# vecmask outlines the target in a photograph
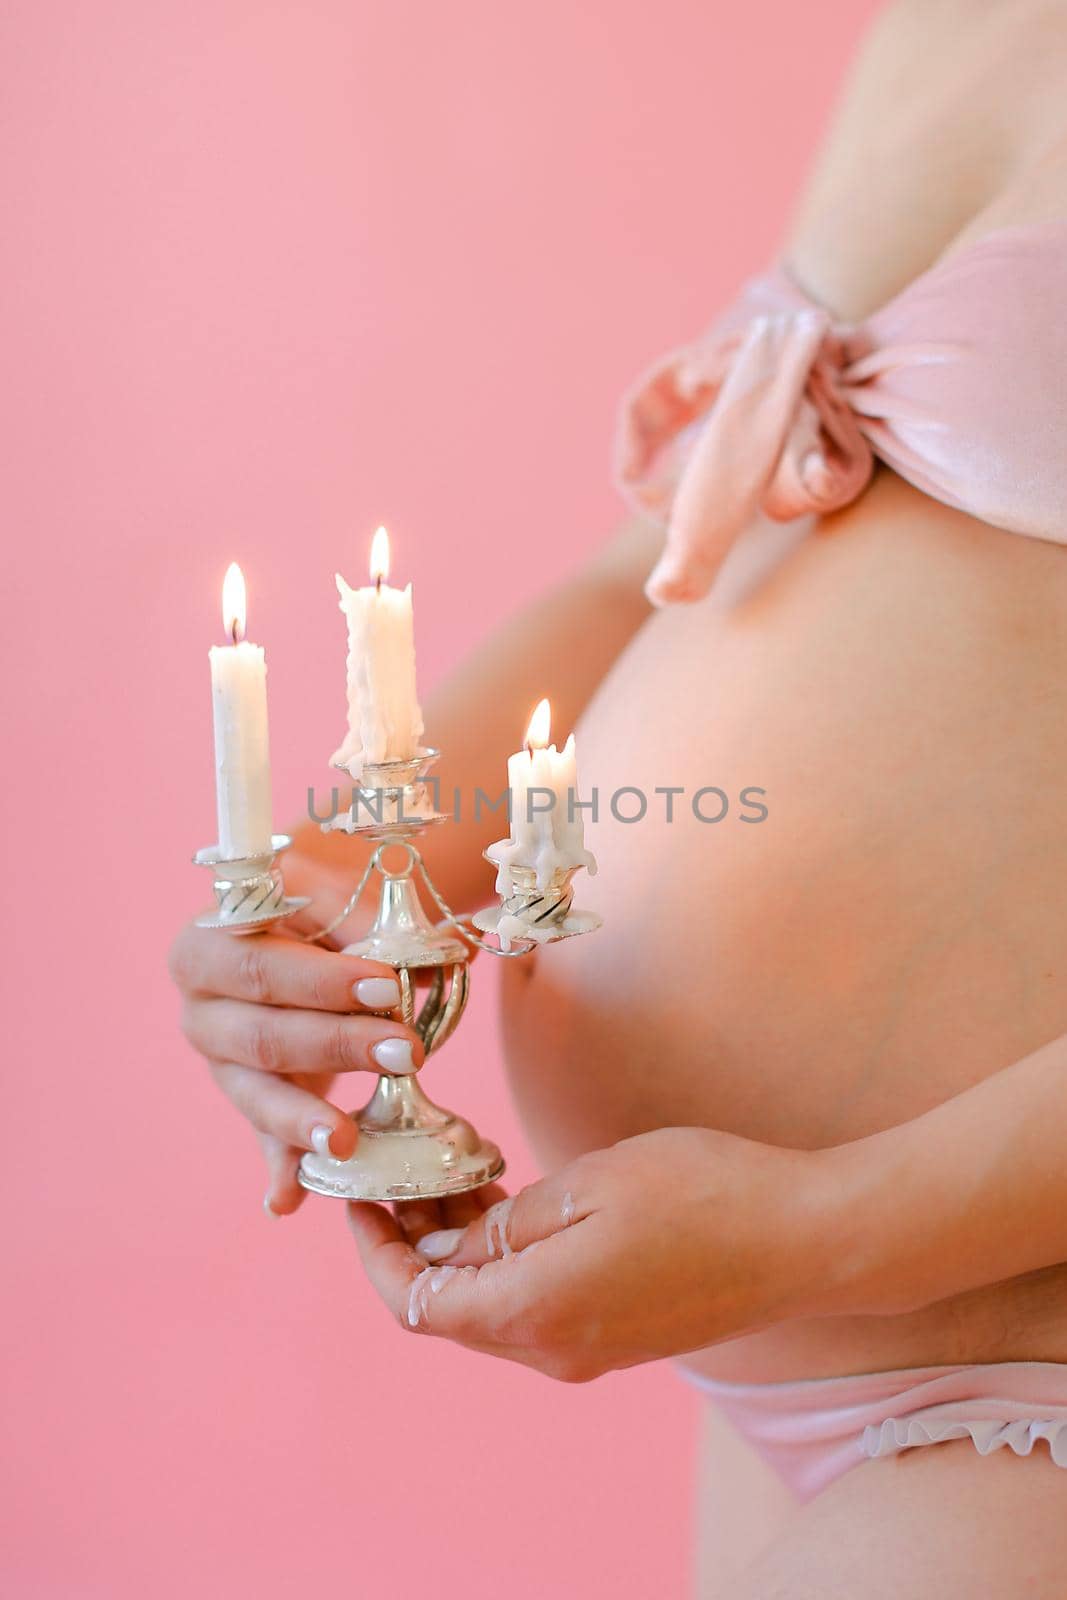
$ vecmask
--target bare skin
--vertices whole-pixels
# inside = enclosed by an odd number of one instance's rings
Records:
[[[1042,1455],[1019,1460],[1005,1452],[982,1458],[968,1441],[954,1441],[897,1458],[862,1465],[829,1487],[812,1505],[793,1517],[749,1571],[727,1587],[712,1586],[706,1600],[847,1600],[857,1596],[888,1600],[893,1596],[944,1597],[968,1596],[968,1600],[1059,1600],[1063,1594],[1064,1500],[1063,1472]]]
[[[541,601],[427,712],[465,785],[494,783],[518,716],[545,690],[560,701],[564,729],[580,710],[584,784],[764,786],[772,811],[766,825],[597,827],[603,933],[508,974],[507,1051],[517,1101],[549,1176],[512,1208],[509,1260],[473,1205],[407,1211],[399,1223],[380,1208],[353,1208],[352,1223],[371,1280],[404,1326],[428,1235],[467,1229],[432,1252],[461,1270],[441,1283],[418,1328],[571,1379],[681,1351],[716,1376],[759,1381],[971,1360],[1067,1360],[1067,1259],[1053,1137],[1064,1113],[1060,1057],[1002,1070],[1067,1031],[1067,991],[1058,966],[1067,938],[1061,798],[1067,781],[1067,557],[1061,548],[1003,534],[937,504],[883,472],[860,502],[807,536],[753,528],[706,603],[649,619],[639,593],[655,544],[636,528],[584,571],[580,599],[605,621],[592,639],[564,594]],[[846,318],[865,314],[939,256],[996,227],[1065,215],[1067,193],[1062,101],[1067,13],[1061,4],[943,2],[892,7],[875,31],[786,250],[793,269],[811,292]],[[979,1594],[1052,1596],[1067,1557],[1066,1478],[1041,1457],[981,1460],[968,1446],[946,1445],[858,1469],[791,1521],[734,1595]],[[184,933],[175,964],[196,1013],[190,1037],[214,1061],[230,1049],[219,1030],[234,981]],[[272,1141],[272,1207],[284,1213],[300,1201],[292,1175],[307,1127],[283,1124],[248,1079],[242,1107]],[[480,883],[463,865],[486,839],[459,829],[433,862],[454,904],[471,904]],[[343,849],[303,835],[303,882],[328,902]],[[296,1087],[307,1060],[273,1041],[270,1066]],[[320,1078],[315,1115],[340,1116]],[[946,1513],[969,1539],[945,1537]]]
[[[725,821],[712,831],[683,816],[654,849],[654,832],[603,826],[594,831],[605,931],[527,972],[509,971],[505,1026],[515,1095],[546,1166],[665,1122],[707,1126],[775,1144],[825,1149],[907,1121],[1067,1031],[1067,988],[1058,976],[1067,915],[1041,888],[1067,863],[1059,817],[1067,760],[1058,734],[1067,613],[1067,561],[1060,546],[1004,537],[882,473],[862,500],[791,547],[753,588],[749,572],[766,560],[767,530],[754,528],[708,602],[653,616],[615,667],[581,723],[583,774],[609,794],[618,784],[765,785],[774,810],[763,828]],[[1067,205],[1067,151],[1056,84],[1067,52],[1067,10],[1061,6],[896,7],[877,28],[791,238],[787,257],[815,293],[851,316],[862,314],[940,254],[1005,224],[1046,220]],[[1067,1280],[1054,1272],[890,1319],[791,1320],[704,1354],[699,1366],[719,1376],[760,1380],[1014,1355],[1067,1359]],[[868,149],[876,180],[893,175],[872,272],[868,230],[852,226],[873,185],[847,154]],[[926,159],[965,164],[941,176],[924,206]],[[928,106],[917,96],[917,58],[941,89]],[[1010,129],[1009,147],[987,162],[988,126]],[[984,208],[960,232],[958,189]],[[1008,115],[1025,82],[1030,91],[1026,117]],[[981,63],[998,68],[981,97],[975,79]],[[911,99],[900,104],[902,63],[910,63]],[[625,911],[642,905],[640,941]],[[686,961],[676,960],[681,919]]]

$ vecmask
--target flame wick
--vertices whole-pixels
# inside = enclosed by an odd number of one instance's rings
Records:
[[[389,538],[384,526],[380,526],[376,531],[372,541],[370,556],[370,576],[375,585],[376,590],[379,594],[383,583],[388,577],[391,563]]]
[[[542,699],[534,709],[525,733],[524,744],[532,756],[535,748],[545,749],[548,745],[551,731],[551,711],[548,699]]]
[[[225,631],[235,647],[244,637],[246,620],[246,595],[244,579],[240,567],[235,563],[231,563],[224,578],[222,594],[222,611]]]

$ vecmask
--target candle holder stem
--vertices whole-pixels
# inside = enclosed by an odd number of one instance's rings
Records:
[[[310,1152],[303,1156],[297,1177],[304,1187],[322,1195],[353,1200],[401,1201],[459,1194],[493,1181],[505,1168],[498,1146],[480,1137],[470,1122],[433,1102],[422,1089],[417,1072],[401,1076],[380,1076],[370,1101],[354,1115],[360,1138],[355,1154],[346,1160]],[[348,906],[354,909],[372,873],[379,875],[378,905],[370,929],[343,952],[388,965],[396,972],[400,989],[400,1015],[421,1039],[427,1059],[449,1039],[462,1017],[468,997],[470,948],[455,920],[432,924],[419,895],[415,880],[416,867],[426,881],[425,867],[409,833],[382,837],[373,824],[379,842]],[[401,860],[390,866],[388,855]],[[368,831],[356,824],[351,831]],[[419,1004],[420,986],[426,991]]]

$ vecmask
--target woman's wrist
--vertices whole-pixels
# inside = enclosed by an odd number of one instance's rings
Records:
[[[848,1144],[816,1152],[807,1178],[816,1198],[808,1207],[825,1233],[823,1293],[815,1295],[809,1314],[895,1315],[1067,1261],[1067,1227],[1063,1197],[1062,1129],[1067,1118],[1067,1045],[1062,1037],[905,1123]]]
[[[702,1158],[712,1178],[707,1187],[705,1217],[708,1258],[707,1280],[713,1291],[708,1343],[775,1324],[848,1312],[863,1276],[864,1228],[855,1215],[865,1181],[860,1166],[842,1162],[836,1150],[805,1151],[771,1145],[701,1129],[708,1148]],[[730,1237],[728,1271],[723,1275],[723,1235]]]
[[[937,1254],[932,1240],[937,1201],[917,1174],[913,1124],[849,1144],[809,1152],[768,1148],[767,1199],[754,1207],[762,1235],[759,1251],[760,1270],[751,1275],[746,1319],[753,1328],[781,1322],[838,1315],[892,1315],[911,1310],[939,1296],[923,1292],[924,1258]]]
[[[849,1312],[868,1270],[864,1258],[869,1248],[863,1217],[869,1202],[870,1183],[860,1163],[842,1161],[839,1149],[779,1151],[783,1164],[771,1213],[767,1255],[768,1274],[761,1291],[768,1323],[805,1319]]]
[[[939,1258],[938,1231],[947,1220],[942,1197],[938,1192],[938,1173],[923,1160],[921,1118],[847,1144],[815,1152],[823,1201],[825,1279],[817,1314],[894,1316],[912,1311],[940,1297],[937,1272],[929,1273],[926,1266]]]

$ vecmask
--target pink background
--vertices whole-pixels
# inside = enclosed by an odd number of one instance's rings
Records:
[[[429,684],[490,621],[604,534],[617,513],[606,464],[617,391],[657,349],[696,328],[743,271],[768,255],[871,0],[807,6],[716,0],[453,0],[244,3],[240,0],[6,0],[0,20],[4,498],[5,878],[6,1210],[3,1591],[12,1597],[287,1596],[346,1578],[344,1594],[523,1599],[609,1588],[615,1598],[685,1592],[696,1402],[667,1370],[643,1370],[575,1390],[427,1341],[404,1341],[362,1284],[340,1208],[317,1202],[281,1226],[264,1221],[258,1151],[179,1036],[164,960],[172,930],[208,896],[190,853],[214,837],[207,659],[224,565],[237,557],[249,575],[251,636],[268,647],[277,819],[296,815],[342,729],[343,639],[331,584],[337,563],[358,578],[370,529],[385,518],[417,593],[421,677]],[[488,978],[479,966],[472,1018],[433,1075],[445,1099],[450,1066],[463,1068],[463,1106],[508,1146],[515,1180],[532,1174],[501,1087]]]

